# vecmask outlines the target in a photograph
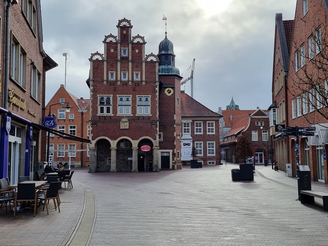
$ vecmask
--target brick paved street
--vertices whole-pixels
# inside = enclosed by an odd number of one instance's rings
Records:
[[[236,167],[231,165],[223,165],[196,169],[185,168],[180,171],[164,171],[157,173],[101,173],[83,175],[94,192],[96,199],[97,217],[90,245],[328,245],[328,222],[327,213],[318,206],[306,207],[297,200],[296,180],[282,174],[280,178],[291,183],[274,182],[255,173],[255,182],[231,182],[231,168]],[[269,167],[258,167],[259,173],[263,168],[263,173],[277,173]]]
[[[219,166],[210,166],[199,169],[192,169],[185,167],[181,170],[164,171],[153,173],[87,173],[87,169],[75,169],[73,190],[61,191],[62,206],[60,214],[52,208],[48,216],[39,209],[38,215],[24,213],[14,218],[12,213],[7,213],[1,208],[1,220],[0,245],[66,245],[68,241],[72,245],[218,245],[328,245],[328,214],[318,205],[303,206],[297,199],[296,179],[287,177],[284,172],[275,172],[269,167],[257,167],[253,182],[232,182],[231,177],[231,169],[238,166],[228,164]],[[312,186],[314,190],[328,191],[327,185],[314,182]]]

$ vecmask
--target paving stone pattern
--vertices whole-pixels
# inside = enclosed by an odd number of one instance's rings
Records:
[[[51,202],[49,216],[39,208],[36,217],[23,211],[15,219],[12,213],[6,213],[4,208],[0,209],[0,245],[65,245],[69,243],[78,245],[78,237],[89,233],[81,234],[81,230],[90,230],[90,239],[84,238],[85,245],[111,245],[120,246],[157,245],[183,245],[286,245],[328,245],[328,213],[324,212],[319,198],[316,205],[303,205],[297,199],[296,179],[287,177],[284,172],[276,172],[269,166],[257,166],[253,181],[233,182],[231,178],[231,170],[237,166],[230,164],[193,169],[184,166],[182,170],[173,170],[150,173],[88,173],[86,169],[75,169],[73,190],[61,190],[61,213],[55,211]],[[328,192],[328,186],[322,183],[312,182],[312,189]],[[84,206],[92,201],[95,206]],[[90,222],[94,223],[92,228]]]

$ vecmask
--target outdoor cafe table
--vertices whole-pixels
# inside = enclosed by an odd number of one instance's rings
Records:
[[[34,183],[36,188],[37,188],[47,183],[47,181],[24,181],[19,183],[29,184]],[[10,185],[9,188],[17,188],[17,184],[12,184],[14,185]]]
[[[49,173],[45,173],[45,176],[58,176],[58,172],[51,172]]]

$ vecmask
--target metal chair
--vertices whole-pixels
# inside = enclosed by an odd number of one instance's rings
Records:
[[[33,183],[18,183],[17,188],[17,192],[15,192],[14,207],[14,216],[16,216],[17,212],[17,204],[20,203],[27,202],[34,203],[34,216],[35,216],[37,208],[38,194],[38,190],[35,189],[35,184]]]
[[[49,211],[48,206],[49,200],[52,199],[54,203],[55,209],[56,211],[58,206],[58,210],[60,213],[60,201],[59,194],[58,192],[61,186],[61,182],[57,182],[59,181],[55,182],[51,182],[48,189],[44,190],[43,189],[40,193],[39,191],[38,199],[41,199],[39,200],[44,201],[43,210],[44,211],[45,206],[47,210],[47,215],[49,215]]]
[[[70,186],[72,190],[73,188],[72,177],[74,173],[74,171],[71,171],[70,175],[63,180],[63,181],[65,184],[65,189],[69,188]],[[67,182],[67,186],[66,188],[66,184]]]

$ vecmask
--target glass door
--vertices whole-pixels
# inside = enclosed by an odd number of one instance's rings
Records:
[[[324,159],[323,150],[322,146],[318,147],[317,148],[317,163],[318,177],[318,181],[323,182],[324,182]]]
[[[264,164],[264,153],[262,152],[255,152],[255,164]]]
[[[8,177],[10,177],[10,184],[15,184],[19,182],[19,178],[18,180],[19,175],[21,155],[21,145],[22,141],[21,136],[21,128],[12,125],[11,128],[9,135],[9,141],[8,162]]]

